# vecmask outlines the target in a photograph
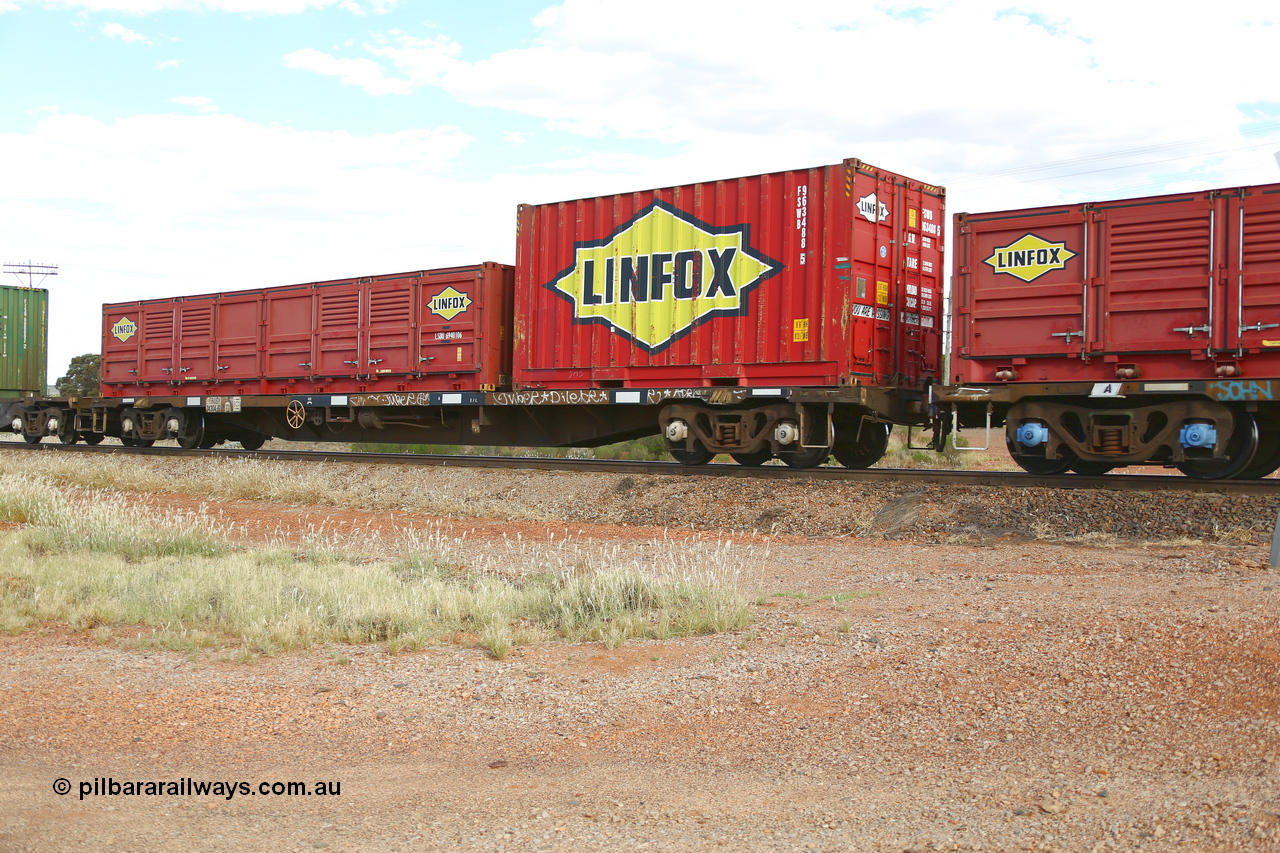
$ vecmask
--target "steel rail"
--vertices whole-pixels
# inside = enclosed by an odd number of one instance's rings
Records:
[[[0,449],[16,452],[75,452],[167,457],[239,458],[296,462],[408,465],[478,469],[509,469],[676,476],[702,476],[781,480],[880,482],[906,482],[927,484],[1154,492],[1163,491],[1216,493],[1226,495],[1280,495],[1280,479],[1252,480],[1199,480],[1179,475],[1117,474],[1086,476],[1076,474],[1038,475],[1017,471],[968,471],[888,468],[848,469],[829,465],[799,470],[780,465],[749,467],[728,462],[689,466],[674,462],[522,457],[494,457],[358,452],[270,450],[188,449],[177,447],[128,447],[112,445],[64,445],[56,443],[28,444],[24,442],[0,441]]]

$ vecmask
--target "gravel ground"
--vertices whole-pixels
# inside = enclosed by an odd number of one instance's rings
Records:
[[[216,653],[198,657],[107,647],[57,628],[0,639],[0,750],[8,784],[0,788],[0,849],[7,851],[434,850],[1280,850],[1280,578],[1263,563],[1275,507],[1268,499],[829,484],[714,483],[705,479],[453,471],[409,485],[401,473],[335,468],[332,475],[362,477],[378,509],[199,500],[203,512],[242,523],[248,533],[356,526],[389,531],[440,524],[424,507],[455,514],[445,525],[469,530],[478,549],[504,533],[535,541],[572,533],[579,547],[643,549],[662,536],[702,543],[727,531],[768,530],[773,535],[733,535],[745,583],[760,593],[755,625],[733,634],[604,646],[544,644],[515,650],[501,662],[465,645],[392,656],[380,647],[327,647],[244,665]],[[192,795],[78,796],[94,780],[173,782],[187,778],[200,782],[339,782],[340,796]],[[186,510],[195,499],[157,492],[145,500]],[[503,518],[462,518],[465,507]],[[58,778],[71,782],[68,796],[53,792]]]

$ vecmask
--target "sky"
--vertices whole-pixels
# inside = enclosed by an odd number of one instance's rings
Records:
[[[1280,181],[1280,4],[1221,0],[1191,13],[1161,4],[1088,0],[888,0],[648,0],[472,0],[0,0],[0,262],[57,264],[58,276],[34,280],[51,291],[50,382],[75,355],[98,351],[101,303],[267,286],[493,261],[513,262],[516,206],[833,163],[852,157],[947,189],[947,212],[976,212]],[[4,285],[28,282],[6,273]]]

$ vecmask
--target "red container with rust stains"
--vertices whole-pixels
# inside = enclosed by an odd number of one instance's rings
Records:
[[[1280,377],[1280,183],[1155,197],[955,216],[954,290],[955,318],[951,383],[981,385],[1001,381],[1113,383],[1117,380],[1217,380],[1235,377]]]
[[[941,378],[944,190],[851,159],[839,164],[542,205],[522,205],[519,210],[513,378],[519,389],[870,385],[918,387]]]
[[[513,266],[488,263],[475,266],[419,271],[252,290],[104,305],[101,386],[105,396],[134,396],[311,393],[413,392],[493,389],[509,385],[511,309]]]

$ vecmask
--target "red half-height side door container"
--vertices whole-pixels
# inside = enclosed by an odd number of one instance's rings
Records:
[[[986,384],[1002,376],[1034,381],[1113,381],[1117,378],[1176,379],[1280,375],[1280,186],[1275,184],[1045,208],[956,215],[955,312],[952,382]]]
[[[103,306],[103,389],[107,395],[355,393],[484,390],[510,387],[511,364],[507,331],[511,325],[513,266],[489,263],[471,266],[413,272]]]

